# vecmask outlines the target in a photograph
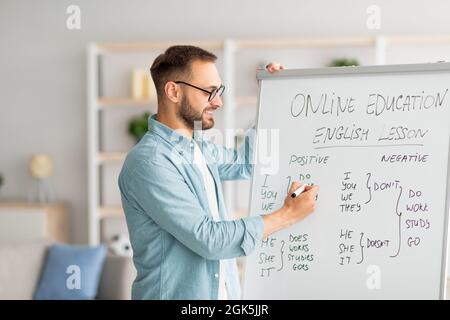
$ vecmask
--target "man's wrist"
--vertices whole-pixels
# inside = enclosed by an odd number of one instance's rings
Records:
[[[289,213],[289,208],[284,206],[279,209],[269,214],[262,216],[264,225],[264,229],[263,238],[267,238],[271,234],[287,227],[295,223],[294,219],[292,217],[293,215]]]

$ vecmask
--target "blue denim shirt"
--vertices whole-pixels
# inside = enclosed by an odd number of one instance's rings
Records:
[[[213,143],[195,131],[193,139],[189,139],[157,121],[154,114],[149,120],[149,130],[135,147],[128,153],[119,176],[119,186],[133,251],[133,260],[138,274],[133,284],[132,299],[218,299],[219,260],[226,259],[225,278],[230,299],[239,299],[241,294],[235,257],[248,255],[262,238],[263,224],[261,216],[246,217],[238,220],[229,219],[225,206],[221,186],[221,180],[246,179],[250,177],[252,169],[252,153],[255,129],[249,130],[240,150],[228,149]],[[221,221],[214,221],[211,214],[201,172],[193,162],[194,146],[195,141],[199,144],[215,182],[218,205]]]

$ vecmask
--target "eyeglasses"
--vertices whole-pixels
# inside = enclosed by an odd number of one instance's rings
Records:
[[[224,92],[225,86],[221,85],[221,86],[211,91],[209,91],[183,81],[175,81],[175,83],[180,84],[178,83],[184,84],[202,91],[209,94],[208,102],[212,101],[216,96],[218,93],[220,98]]]

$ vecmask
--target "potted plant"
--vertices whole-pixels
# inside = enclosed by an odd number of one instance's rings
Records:
[[[138,143],[148,130],[148,119],[151,115],[150,111],[138,116],[130,119],[129,123],[128,124],[128,133],[132,135],[137,143]]]
[[[332,67],[353,66],[359,66],[359,63],[357,59],[351,58],[337,58],[332,60],[329,66]]]
[[[1,194],[1,190],[5,180],[3,175],[0,173],[0,196]]]

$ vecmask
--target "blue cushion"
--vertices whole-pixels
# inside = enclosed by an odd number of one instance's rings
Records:
[[[50,247],[48,253],[47,259],[41,275],[40,281],[34,295],[34,299],[43,300],[61,300],[74,299],[78,300],[93,299],[97,296],[97,291],[107,251],[106,246],[102,245],[96,246],[77,246],[56,244]]]

